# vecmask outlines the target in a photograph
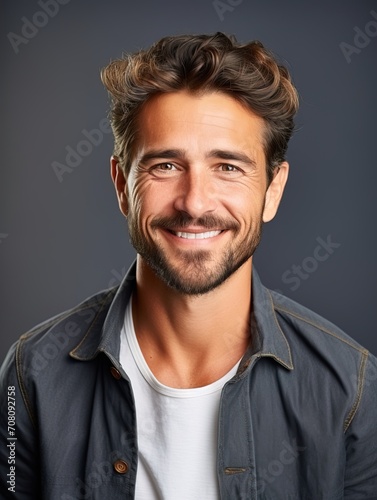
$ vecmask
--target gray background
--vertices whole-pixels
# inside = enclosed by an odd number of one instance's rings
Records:
[[[109,1],[70,0],[25,43],[19,44],[17,54],[7,36],[11,32],[21,36],[25,17],[40,24],[47,20],[35,14],[42,10],[36,1],[3,2],[0,28],[2,81],[1,103],[2,117],[0,186],[0,257],[1,267],[0,362],[12,343],[25,331],[39,322],[73,305],[102,288],[117,284],[134,257],[123,220],[118,210],[109,175],[108,159],[113,148],[110,133],[69,173],[59,181],[51,165],[55,161],[65,163],[67,145],[74,148],[85,138],[82,131],[96,128],[108,112],[108,100],[99,78],[99,69],[121,53],[148,46],[158,38],[170,34],[224,31],[236,35],[239,40],[259,39],[288,64],[301,95],[301,109],[297,119],[298,130],[291,143],[288,156],[291,166],[290,180],[277,218],[265,227],[264,237],[255,259],[258,271],[266,285],[279,290],[334,322],[370,350],[377,354],[375,288],[377,263],[374,255],[376,246],[375,197],[377,178],[375,163],[376,154],[377,70],[377,36],[356,40],[362,47],[347,60],[340,47],[341,41],[353,45],[357,25],[363,32],[377,10],[377,1],[326,1],[224,0],[230,6],[221,19],[211,0],[167,0]],[[312,264],[316,269],[300,281],[297,289],[282,279],[283,274],[313,255],[319,237],[325,239],[329,236],[339,245],[326,261]]]

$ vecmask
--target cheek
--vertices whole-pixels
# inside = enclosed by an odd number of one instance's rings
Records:
[[[130,190],[130,203],[133,212],[138,219],[141,225],[146,226],[155,217],[159,215],[165,215],[171,212],[172,202],[171,195],[174,190],[163,184],[154,182],[150,180],[138,179]]]
[[[223,204],[227,211],[243,225],[246,226],[250,226],[250,224],[254,224],[261,219],[263,211],[265,198],[263,193],[261,191],[248,188],[249,189],[238,190],[231,193],[228,192]]]
[[[130,214],[133,217],[134,221],[138,221],[138,226],[141,222],[141,218],[143,210],[144,204],[144,200],[143,202],[145,189],[143,183],[139,182],[128,183],[128,190],[129,204]]]

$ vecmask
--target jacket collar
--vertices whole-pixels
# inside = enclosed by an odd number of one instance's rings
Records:
[[[289,344],[279,324],[276,314],[271,294],[269,290],[263,286],[257,273],[253,266],[252,290],[253,288],[253,314],[251,320],[251,330],[254,335],[253,346],[253,354],[258,357],[271,357],[286,368],[292,370],[293,366],[291,352]]]
[[[114,290],[110,291],[100,300],[89,301],[88,306],[95,313],[94,318],[82,340],[70,354],[73,358],[80,360],[89,360],[95,358],[99,352],[104,352],[111,358],[113,362],[118,364],[120,348],[120,334],[124,321],[124,313],[126,305],[129,301],[136,284],[136,261],[130,268],[114,296]],[[288,342],[278,323],[271,295],[268,289],[263,286],[254,267],[253,269],[253,311],[251,319],[252,344],[243,359],[242,365],[246,368],[249,364],[251,356],[256,357],[271,357],[287,369],[293,369],[291,354]]]
[[[88,308],[94,319],[90,324],[86,334],[79,344],[70,352],[70,356],[78,360],[84,361],[93,359],[101,352],[107,354],[116,365],[119,361],[120,343],[120,332],[123,326],[125,310],[126,305],[130,299],[136,283],[136,262],[134,262],[127,272],[125,277],[119,287],[111,290],[106,295],[103,301],[96,300],[88,302]]]

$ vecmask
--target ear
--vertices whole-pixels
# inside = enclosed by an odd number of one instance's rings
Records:
[[[119,159],[115,156],[111,156],[110,163],[111,171],[111,175],[117,195],[119,207],[124,216],[127,217],[128,213],[127,185],[127,178],[122,168],[119,163]]]
[[[283,162],[275,169],[274,176],[266,192],[265,200],[265,204],[263,212],[263,222],[268,222],[272,220],[275,216],[277,212],[284,190],[287,181],[289,169],[289,165],[287,162]]]

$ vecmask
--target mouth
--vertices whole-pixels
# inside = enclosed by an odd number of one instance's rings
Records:
[[[171,230],[170,232],[176,236],[183,239],[207,239],[212,238],[217,236],[224,231],[220,230],[216,230],[203,232],[193,232],[175,231]]]

